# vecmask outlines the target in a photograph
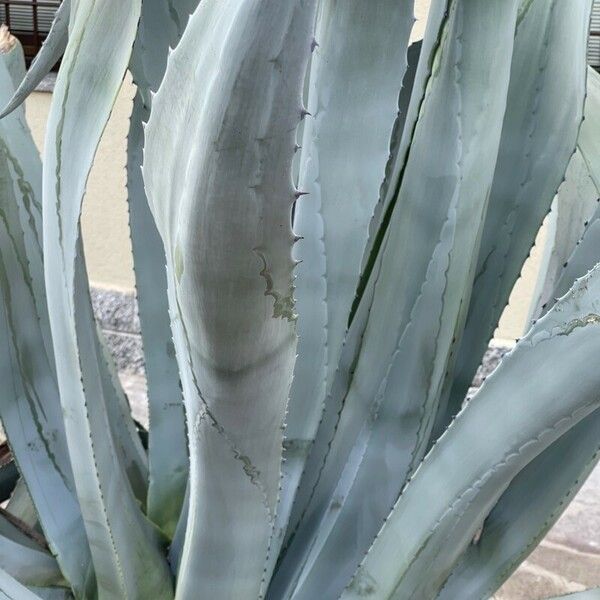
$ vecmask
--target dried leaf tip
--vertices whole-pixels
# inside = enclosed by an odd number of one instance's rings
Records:
[[[0,27],[0,53],[5,54],[9,53],[17,44],[17,38],[11,34],[9,28],[3,23]]]

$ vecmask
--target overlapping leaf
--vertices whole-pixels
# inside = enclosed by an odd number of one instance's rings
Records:
[[[467,321],[456,351],[456,366],[450,373],[447,390],[438,416],[435,436],[439,435],[458,411],[533,243],[539,228],[563,179],[569,161],[574,150],[583,113],[586,73],[586,42],[591,4],[590,0],[579,0],[569,3],[558,0],[532,0],[517,29],[508,102],[499,155],[481,245]]]
[[[328,0],[321,3],[312,58],[307,109],[310,114],[305,123],[301,150],[299,188],[304,194],[296,203],[294,229],[299,238],[294,254],[301,262],[296,269],[295,296],[298,315],[298,353],[286,424],[286,444],[281,506],[277,517],[275,547],[280,545],[307,454],[322,414],[325,398],[335,372],[359,275],[370,220],[377,202],[390,149],[390,140],[396,119],[402,121],[404,114],[398,117],[398,95],[406,65],[406,50],[414,19],[412,2],[385,1],[371,4],[356,0],[341,2]],[[306,498],[301,493],[296,503],[295,514],[300,514]]]
[[[81,515],[75,494],[73,476],[67,448],[56,379],[43,280],[41,246],[41,164],[21,108],[0,122],[0,332],[2,354],[0,361],[5,391],[0,398],[0,413],[14,456],[36,506],[42,526],[65,574],[77,593],[82,593],[89,567],[89,552]],[[15,89],[4,60],[0,59],[0,103],[7,100]],[[21,48],[16,45],[12,52],[22,56]]]
[[[376,270],[371,271],[370,291],[362,296],[363,308],[368,301],[368,313],[357,359],[348,373],[340,369],[332,391],[340,401],[340,418],[328,452],[306,512],[278,570],[278,579],[287,579],[284,597],[313,599],[319,592],[333,598],[341,592],[383,523],[410,472],[418,465],[425,451],[456,328],[464,317],[481,227],[491,184],[504,114],[518,2],[479,3],[471,0],[451,2],[442,32],[430,30],[429,35],[440,36],[439,46],[425,40],[424,45],[438,47],[399,189]],[[487,65],[496,64],[493,76]],[[361,323],[356,316],[351,327]]]
[[[170,56],[165,77],[154,99],[146,136],[144,179],[151,207],[166,249],[173,329],[184,391],[190,444],[190,498],[188,527],[180,565],[177,592],[182,598],[206,594],[214,598],[259,597],[277,506],[282,448],[283,422],[295,356],[294,308],[292,294],[291,207],[296,195],[291,180],[296,128],[301,118],[301,89],[312,37],[315,1],[228,1],[203,0],[190,20],[179,45]]]
[[[104,359],[92,319],[84,265],[79,248],[79,218],[85,185],[98,142],[115,100],[130,54],[139,16],[140,3],[105,2],[100,4],[84,0],[72,4],[68,44],[55,88],[45,144],[44,195],[44,246],[46,283],[57,369],[67,437],[78,496],[91,549],[100,595],[118,598],[169,598],[172,594],[170,576],[157,539],[135,500],[118,447],[122,442],[110,425],[111,411],[119,409],[111,389],[107,389],[106,373],[102,365]]]
[[[600,350],[600,272],[598,268],[577,282],[568,295],[531,329],[483,386],[435,445],[407,486],[343,598],[385,598],[432,597],[436,595],[452,568],[504,491],[514,478],[550,445],[587,417],[592,418],[600,403],[598,392],[600,373],[586,357]]]
[[[188,477],[189,465],[183,401],[168,312],[166,268],[166,260],[162,243],[148,206],[141,173],[144,139],[143,125],[150,119],[151,91],[157,91],[165,71],[169,49],[175,46],[183,32],[188,13],[198,1],[180,0],[169,6],[162,0],[145,0],[142,5],[141,19],[130,65],[137,91],[132,112],[128,140],[128,160],[127,165],[129,216],[140,320],[144,346],[145,365],[148,387],[150,431],[148,456],[149,466],[148,515],[169,537],[173,537],[181,509]],[[179,546],[183,541],[178,539],[174,545]]]

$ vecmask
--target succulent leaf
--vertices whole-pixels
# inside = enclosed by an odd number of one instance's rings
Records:
[[[82,592],[89,565],[89,552],[81,515],[74,491],[74,482],[66,441],[56,377],[43,280],[43,269],[41,253],[41,164],[21,109],[0,122],[0,336],[2,340],[0,364],[5,391],[0,397],[0,415],[17,464],[36,506],[42,526],[65,574],[78,592]],[[15,90],[4,61],[0,59],[1,98]]]
[[[69,40],[57,80],[48,123],[44,161],[44,247],[46,282],[61,399],[76,488],[90,545],[100,596],[120,598],[172,598],[172,586],[167,566],[155,534],[137,504],[118,448],[121,441],[116,433],[111,434],[110,417],[115,402],[103,371],[103,359],[91,313],[85,269],[80,250],[79,220],[85,185],[99,140],[117,95],[130,55],[139,17],[140,3],[104,2],[100,4],[85,0],[72,3]]]
[[[600,105],[600,74],[594,69],[588,66],[587,75],[587,89],[586,106],[590,108],[585,114],[585,121],[581,128],[578,140],[578,144],[589,171],[590,175],[599,191],[600,189],[600,139],[598,134],[600,131],[600,113],[597,109]]]
[[[557,281],[568,264],[570,256],[579,242],[587,226],[592,222],[600,192],[594,183],[580,150],[578,149],[573,156],[553,204],[547,222],[544,255],[540,266],[537,285],[534,293],[529,321],[535,320],[552,302]],[[573,276],[563,293],[567,291],[575,278]],[[586,125],[587,121],[583,121],[582,130]]]
[[[320,5],[311,64],[307,110],[310,115],[305,119],[300,161],[299,189],[307,193],[296,201],[294,231],[300,238],[295,247],[295,257],[301,261],[296,268],[295,294],[298,317],[298,353],[287,416],[281,503],[277,518],[274,547],[280,546],[307,454],[321,418],[326,396],[336,369],[360,272],[360,264],[367,238],[368,227],[385,173],[384,168],[390,152],[390,140],[398,110],[398,95],[406,65],[406,48],[414,20],[412,1],[385,0],[374,5],[358,0],[342,2],[327,0]],[[301,514],[304,498],[300,495],[294,508],[295,514]]]
[[[440,600],[451,600],[457,593],[466,598],[486,598],[503,583],[534,548],[557,520],[597,463],[600,456],[600,411],[596,411],[551,445],[517,475],[484,522],[477,544],[470,545],[457,564],[439,596]],[[589,144],[583,143],[590,162],[584,160],[583,152],[579,149],[574,155],[557,198],[559,213],[554,234],[548,242],[552,249],[545,277],[543,271],[539,280],[545,284],[544,304],[537,308],[536,313],[545,314],[555,303],[555,298],[563,296],[578,278],[583,276],[600,261],[600,229],[598,225],[599,209],[589,218],[589,206],[597,207],[599,194],[586,164],[592,164],[596,156]],[[596,110],[600,108],[594,93],[587,93],[586,118],[581,128],[580,139],[594,140]],[[593,90],[599,80],[590,71],[587,88]],[[583,237],[574,244],[586,218],[588,219]],[[571,257],[567,254],[569,247],[574,248]]]
[[[0,120],[12,112],[25,101],[27,97],[31,94],[42,80],[52,69],[64,53],[68,39],[68,25],[70,16],[71,0],[63,0],[57,10],[53,23],[41,49],[36,56],[24,78],[23,77],[13,95],[8,102],[4,101],[0,104],[3,108],[0,114]]]
[[[507,109],[494,181],[489,202],[466,326],[463,333],[457,332],[456,364],[450,371],[448,385],[438,415],[434,438],[440,434],[460,408],[474,375],[535,239],[538,229],[548,211],[574,151],[583,113],[586,75],[585,56],[591,4],[589,0],[566,3],[559,0],[533,0],[517,29]]]
[[[40,597],[25,587],[5,571],[0,568],[0,600],[40,600]]]
[[[190,504],[187,531],[179,571],[177,595],[181,598],[207,594],[216,599],[260,596],[278,500],[284,414],[291,380],[296,348],[292,286],[292,256],[291,207],[296,195],[291,181],[296,129],[301,117],[301,90],[312,37],[315,8],[314,0],[273,1],[228,1],[203,0],[191,18],[180,43],[170,55],[165,77],[155,97],[146,134],[144,177],[149,202],[164,243],[167,258],[172,324],[184,391],[190,446]]]
[[[464,317],[481,225],[492,180],[504,114],[518,2],[482,3],[462,0],[451,3],[418,120],[377,270],[372,272],[371,292],[362,296],[364,303],[373,295],[358,355],[350,373],[339,372],[332,393],[340,406],[339,424],[328,442],[329,452],[321,468],[316,467],[319,477],[306,512],[279,566],[278,579],[287,579],[286,593],[295,599],[314,598],[320,589],[328,598],[339,595],[379,530],[408,477],[425,453],[457,323]],[[492,76],[487,66],[491,63],[497,66]]]
[[[343,598],[378,598],[435,597],[453,566],[512,480],[545,449],[598,408],[600,401],[597,391],[600,380],[600,373],[586,357],[600,349],[599,327],[600,323],[600,267],[577,282],[570,292],[544,317],[540,319],[488,379],[431,450],[403,492]],[[532,373],[544,373],[543,377],[532,377]],[[565,365],[565,355],[572,359]]]
[[[58,564],[52,555],[45,551],[40,546],[36,549],[22,544],[0,534],[0,570],[4,571],[25,585],[43,586],[64,585],[65,582]]]
[[[161,239],[148,206],[141,170],[144,141],[144,127],[150,117],[151,91],[157,90],[164,75],[169,49],[177,44],[187,22],[187,13],[196,2],[178,0],[170,5],[161,0],[145,0],[142,4],[141,18],[130,64],[137,91],[134,101],[128,138],[128,159],[127,164],[129,221],[133,251],[138,305],[143,342],[148,392],[150,426],[148,456],[149,467],[148,516],[169,538],[173,538],[181,511],[188,478],[189,462],[182,392],[170,325],[167,294],[166,259]],[[183,538],[173,542],[176,547],[182,544]]]
[[[438,600],[452,600],[458,595],[466,600],[490,597],[510,576],[543,538],[556,522],[596,465],[600,456],[600,411],[596,410],[553,443],[538,456],[515,477],[485,520],[477,542],[470,544],[457,563],[439,595]]]

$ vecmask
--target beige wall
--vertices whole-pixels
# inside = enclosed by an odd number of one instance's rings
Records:
[[[126,141],[131,103],[135,90],[128,78],[123,87],[110,120],[103,136],[89,181],[83,209],[82,226],[85,249],[91,281],[97,286],[128,290],[134,289],[134,281],[128,225],[126,195]],[[42,150],[45,125],[51,100],[51,94],[36,92],[28,99],[26,107],[27,117],[36,142]]]
[[[130,243],[127,224],[125,153],[129,114],[134,93],[134,88],[129,78],[124,85],[100,145],[90,178],[83,213],[83,234],[91,281],[97,286],[131,290],[134,285]],[[542,245],[537,244],[511,297],[509,306],[502,318],[496,337],[499,341],[512,340],[522,335],[529,306],[529,300],[533,292]],[[36,141],[41,148],[43,144],[44,129],[51,98],[50,94],[34,93],[27,102],[27,115]],[[427,13],[428,0],[417,0],[415,13],[417,20],[412,39],[423,36],[423,20]]]

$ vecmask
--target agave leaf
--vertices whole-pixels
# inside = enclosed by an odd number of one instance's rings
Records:
[[[0,398],[0,413],[16,462],[36,505],[42,526],[51,542],[53,551],[57,556],[62,569],[76,591],[82,592],[89,562],[89,552],[81,515],[74,492],[74,483],[66,441],[55,373],[46,351],[25,247],[26,241],[22,230],[12,171],[4,142],[0,140],[0,337],[5,342],[1,348],[0,366],[6,391]]]
[[[33,61],[29,70],[8,102],[3,99],[0,105],[4,107],[0,115],[0,120],[21,105],[59,60],[65,50],[68,38],[68,26],[70,14],[71,0],[63,0],[58,9],[49,32],[40,50]]]
[[[181,510],[188,474],[189,465],[183,401],[168,312],[166,266],[166,261],[162,244],[147,203],[141,173],[143,138],[142,124],[148,119],[149,111],[144,107],[142,97],[139,91],[135,98],[128,139],[128,186],[129,218],[134,260],[139,311],[144,347],[145,365],[148,384],[149,416],[150,421],[148,458],[149,464],[148,517],[164,531],[169,537],[173,536]]]
[[[40,598],[33,592],[29,590],[10,575],[4,571],[0,569],[0,600],[40,600]]]
[[[455,563],[511,481],[546,448],[586,417],[593,414],[600,404],[597,390],[600,383],[600,371],[586,358],[600,349],[600,295],[600,267],[576,283],[573,288],[544,318],[540,319],[488,379],[435,445],[403,492],[343,598],[385,598],[434,597]]]
[[[95,328],[91,326],[89,299],[83,264],[79,252],[79,220],[85,185],[99,140],[117,95],[130,55],[140,12],[140,0],[125,4],[117,1],[95,3],[89,0],[78,0],[72,7],[69,40],[58,77],[49,118],[45,147],[44,192],[44,247],[46,282],[61,399],[76,488],[90,545],[100,596],[120,598],[170,598],[172,593],[168,569],[155,535],[136,502],[117,448],[120,441],[110,433],[107,403],[115,400],[106,391],[101,357]]]
[[[19,107],[14,113],[0,121],[0,140],[8,158],[10,174],[15,183],[15,193],[22,233],[18,236],[23,238],[25,250],[20,259],[27,262],[30,275],[28,284],[33,294],[36,312],[36,318],[39,322],[49,365],[54,371],[54,354],[49,322],[44,276],[42,250],[42,209],[41,204],[42,168],[38,152],[26,122],[23,108]],[[106,354],[106,360],[102,361],[101,370],[107,391],[112,377],[115,389],[110,392],[116,401],[109,404],[112,427],[126,460],[135,465],[129,471],[136,479],[136,490],[141,501],[145,501],[145,484],[147,467],[140,441],[135,431],[128,407],[116,376],[111,375],[112,359]],[[6,73],[3,69],[0,75],[7,84],[1,87],[0,101],[5,101],[14,92],[14,86],[8,85]],[[90,319],[84,324],[95,332],[96,326],[90,311]],[[18,45],[13,51],[23,53]],[[83,273],[84,281],[87,281],[87,275]],[[24,73],[22,69],[21,79]],[[87,289],[87,283],[83,287]]]
[[[369,293],[369,299],[360,304],[359,318],[354,315],[352,327],[346,335],[338,367],[337,382],[338,390],[331,393],[326,402],[316,437],[309,454],[295,500],[288,528],[286,543],[294,532],[305,510],[320,473],[323,462],[330,449],[330,442],[336,430],[343,397],[343,390],[348,386],[348,378],[355,365],[370,308],[369,303],[372,299],[372,288]],[[432,55],[437,46],[441,27],[445,17],[447,5],[447,0],[437,0],[432,5],[413,86],[413,91],[404,126],[399,148],[395,148],[392,140],[392,152],[396,158],[395,164],[399,161],[401,156],[406,154],[405,132],[409,127],[412,134],[426,85],[431,72]],[[390,163],[386,168],[386,179],[383,186],[390,185]],[[371,225],[379,221],[377,215],[381,207],[377,205]],[[368,244],[380,246],[380,241],[375,242],[372,233]],[[396,123],[397,127],[395,135],[401,126],[402,118],[401,113]],[[371,264],[362,277],[360,287],[365,279],[365,273],[373,269]],[[413,107],[414,98],[418,98],[418,108]],[[357,299],[363,294],[360,289]]]
[[[591,219],[589,224],[580,241],[569,258],[561,272],[553,292],[552,298],[549,300],[544,308],[546,310],[554,304],[556,297],[560,297],[568,290],[574,279],[583,275],[600,261],[600,208],[598,208]]]
[[[25,524],[4,509],[0,509],[0,535],[5,538],[31,549],[39,550],[46,546],[45,539]]]
[[[21,258],[26,259],[31,276],[31,285],[46,352],[53,366],[53,349],[46,306],[46,297],[43,272],[42,247],[42,209],[41,205],[42,191],[41,175],[42,167],[38,151],[26,121],[23,107],[19,107],[8,117],[0,121],[0,142],[9,164],[10,175],[14,182],[15,202],[18,208],[22,232],[20,236],[24,237],[25,255]],[[22,49],[18,41],[9,54],[17,56],[12,59],[5,54],[0,54],[0,104],[6,103],[25,74],[25,63]],[[11,63],[20,67],[11,73],[10,68]]]
[[[161,239],[148,206],[141,173],[144,141],[144,126],[149,119],[151,103],[151,90],[156,91],[164,75],[168,53],[177,43],[184,30],[188,12],[196,2],[179,0],[170,5],[161,0],[145,0],[142,5],[142,14],[130,66],[137,89],[128,136],[128,162],[127,166],[129,214],[137,293],[144,350],[148,390],[150,430],[149,435],[149,465],[148,516],[169,538],[173,537],[181,511],[188,478],[189,464],[182,392],[170,325],[167,295],[166,260]],[[180,548],[183,542],[182,537],[174,544]]]
[[[299,580],[290,579],[295,599],[315,598],[320,589],[328,597],[337,597],[351,577],[399,495],[408,474],[418,465],[425,451],[457,321],[462,318],[461,308],[467,304],[479,234],[491,185],[504,114],[518,2],[481,2],[458,0],[451,4],[413,140],[373,287],[373,299],[354,370],[341,394],[343,401],[338,427],[304,518],[287,551],[279,570],[289,569]],[[300,573],[291,570],[298,564],[305,567]],[[493,75],[489,70],[489,64],[496,65]]]
[[[600,129],[600,110],[596,109],[600,106],[600,74],[592,68],[588,66],[587,77],[587,91],[586,106],[591,107],[585,114],[585,123],[581,128],[578,140],[578,144],[589,170],[590,176],[594,181],[596,188],[600,190],[600,139],[599,135]]]
[[[579,133],[578,147],[572,158],[552,208],[545,246],[545,252],[531,309],[530,321],[536,318],[551,304],[558,278],[586,227],[591,226],[593,215],[600,197],[600,145],[597,140],[600,133],[600,75],[588,66],[587,92],[583,122]],[[567,284],[562,293],[566,292],[576,277],[581,276],[586,271],[580,271],[567,277]],[[589,265],[588,269],[592,267],[594,263]]]
[[[445,586],[440,598],[451,600],[459,590],[462,598],[483,598],[499,588],[552,527],[598,462],[600,455],[600,411],[595,411],[545,450],[514,479],[485,521],[478,543],[469,547],[457,565]],[[560,273],[558,282],[545,306],[540,310],[544,315],[555,303],[554,298],[565,294],[577,278],[586,274],[600,259],[600,210],[596,210],[583,236]]]
[[[151,100],[149,90],[156,91],[164,77],[169,51],[177,45],[185,29],[188,17],[197,7],[199,0],[170,0],[166,2],[162,0],[144,0],[142,4],[141,17],[137,35],[132,54],[130,67],[139,92],[143,93],[145,105],[150,109]]]
[[[579,241],[596,208],[600,193],[590,176],[587,166],[579,150],[577,150],[571,160],[563,182],[553,203],[546,230],[545,252],[539,270],[538,280],[532,303],[529,323],[537,318],[552,298],[559,277],[574,248]],[[588,122],[584,121],[582,130]]]
[[[190,482],[188,478],[183,502],[180,517],[176,527],[172,542],[169,548],[169,564],[174,575],[177,575],[180,566],[187,527],[187,521],[189,513]]]
[[[55,558],[40,548],[35,549],[0,535],[0,568],[25,585],[45,586],[60,585],[65,585],[64,579]]]
[[[440,434],[460,408],[480,361],[502,313],[543,220],[548,211],[574,151],[583,112],[586,75],[586,43],[591,5],[590,0],[567,3],[557,0],[534,0],[517,29],[508,102],[499,155],[483,235],[467,322],[458,347],[455,368],[450,370],[448,385],[437,419],[434,438]]]
[[[553,239],[551,232],[547,243],[553,257],[558,254],[558,259],[549,265],[547,273],[541,272],[539,286],[544,285],[540,304],[533,316],[544,314],[554,303],[556,298],[565,294],[576,279],[589,271],[600,259],[600,225],[597,221],[600,217],[600,144],[596,141],[600,131],[600,76],[588,67],[588,91],[585,116],[579,135],[579,147],[567,172],[567,179],[559,191],[557,202],[565,205],[562,221],[556,223],[556,232]],[[575,220],[575,225],[567,226]],[[573,215],[569,218],[566,213]]]
[[[556,522],[597,464],[600,456],[600,412],[595,411],[548,447],[516,476],[484,522],[477,542],[470,545],[461,557],[437,599],[442,600],[452,600],[458,597],[466,600],[488,598],[504,583]]]
[[[419,51],[419,58],[409,96],[403,99],[401,90],[400,106],[401,110],[391,142],[391,153],[386,170],[386,176],[383,182],[379,200],[375,208],[369,227],[369,238],[365,249],[360,283],[351,314],[353,318],[375,262],[387,230],[387,225],[396,200],[398,196],[398,187],[401,180],[412,139],[434,63],[434,58],[441,40],[440,34],[447,17],[449,4],[449,0],[434,0],[430,5],[424,38]]]
[[[302,0],[219,1],[204,0],[191,18],[179,45],[170,56],[165,78],[154,99],[146,136],[144,176],[149,202],[165,245],[176,350],[181,370],[190,439],[190,504],[188,526],[178,579],[178,595],[183,597],[207,594],[214,598],[248,598],[260,595],[278,497],[282,443],[282,427],[295,356],[295,339],[292,288],[292,257],[291,206],[296,196],[291,181],[296,129],[301,117],[301,90],[313,32],[315,2]]]
[[[298,353],[286,424],[285,460],[281,503],[277,518],[274,548],[280,547],[306,457],[320,420],[326,395],[336,368],[359,275],[369,221],[378,198],[385,165],[390,152],[390,139],[398,111],[398,95],[406,65],[406,49],[414,20],[412,1],[385,0],[374,5],[357,0],[342,2],[328,0],[321,3],[310,74],[307,110],[311,115],[305,123],[300,162],[299,189],[306,194],[296,203],[294,229],[299,239],[294,254],[301,261],[296,270],[295,295],[298,314]]]
[[[600,411],[595,411],[546,449],[517,475],[484,522],[477,544],[469,546],[454,569],[441,594],[439,599],[450,600],[459,592],[463,598],[485,598],[503,583],[534,548],[557,520],[597,463],[600,456]],[[540,309],[544,314],[555,302],[552,298],[565,294],[577,278],[585,275],[600,259],[600,210],[596,210],[583,236],[562,270],[550,300]]]

